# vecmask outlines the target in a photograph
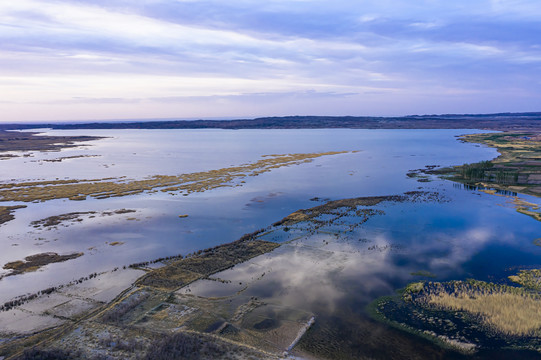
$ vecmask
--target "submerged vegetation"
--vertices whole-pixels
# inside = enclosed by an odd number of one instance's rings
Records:
[[[272,250],[279,246],[277,243],[258,240],[253,240],[248,237],[231,243],[204,250],[195,256],[174,260],[164,267],[155,270],[138,280],[137,284],[143,286],[149,286],[161,289],[174,289],[182,287],[198,279],[206,277],[216,272],[224,270],[244,261]]]
[[[246,281],[230,280],[217,273],[280,247],[278,243],[263,240],[277,234],[290,241],[318,230],[329,231],[321,240],[325,245],[317,249],[321,259],[330,255],[329,239],[339,239],[342,234],[367,221],[370,217],[384,213],[382,209],[365,208],[385,202],[424,201],[445,201],[438,192],[411,191],[402,195],[366,197],[328,201],[317,198],[311,200],[327,202],[311,208],[298,210],[269,227],[246,235],[234,242],[203,250],[184,257],[180,255],[129,265],[123,269],[142,269],[148,272],[108,304],[95,302],[82,315],[62,317],[62,325],[32,336],[14,336],[8,340],[0,339],[0,357],[21,354],[21,349],[38,342],[40,346],[22,352],[22,358],[112,358],[150,359],[193,358],[259,359],[279,357],[278,350],[291,349],[305,333],[298,333],[299,328],[309,329],[311,339],[321,339],[319,353],[347,359],[349,354],[337,345],[354,338],[370,339],[369,324],[364,329],[353,320],[345,321],[347,310],[338,309],[332,314],[333,320],[342,323],[351,336],[321,326],[311,313],[304,313],[292,308],[280,308],[248,293]],[[524,270],[508,279],[521,287],[475,281],[453,281],[444,283],[421,281],[409,284],[399,296],[378,301],[375,308],[381,318],[397,327],[419,334],[469,354],[486,345],[495,348],[541,348],[541,270]],[[85,200],[88,196],[99,199],[160,191],[186,195],[226,186],[241,186],[245,177],[258,175],[271,169],[308,162],[320,156],[340,154],[344,152],[329,152],[313,154],[268,155],[258,162],[216,170],[175,176],[156,175],[142,180],[113,179],[39,181],[21,183],[0,184],[0,201],[45,201],[53,199]],[[524,170],[492,161],[462,166],[454,175],[467,183],[489,183],[503,188],[520,186],[524,180]],[[59,255],[55,253],[43,253],[5,264],[4,269],[12,271],[10,275],[35,270],[49,263],[68,260],[83,254]],[[60,214],[32,222],[33,227],[44,229],[98,215],[97,211]],[[232,286],[232,294],[209,297],[190,294],[196,282]],[[395,244],[384,243],[361,247],[364,252],[394,250]],[[516,203],[517,210],[535,217],[536,204]],[[527,184],[528,191],[535,192],[535,165],[531,167]],[[404,274],[430,279],[436,276],[428,271],[408,272]],[[5,212],[8,220],[12,218],[11,212],[18,207],[0,208],[0,224]],[[124,214],[135,210],[120,209],[102,215]],[[163,267],[152,269],[146,267],[156,261],[165,262]],[[5,309],[19,311],[20,303],[14,303]],[[412,172],[412,176],[423,182],[429,179]],[[53,288],[35,296],[55,294]],[[113,241],[110,246],[122,245],[120,241]],[[178,219],[187,218],[188,214],[179,214]],[[294,339],[293,344],[283,339]],[[275,353],[270,355],[260,349]]]
[[[257,240],[257,236],[263,231],[259,230],[253,233],[245,235],[235,242],[207,249],[185,257],[180,256],[164,259],[168,263],[163,267],[152,270],[138,280],[133,287],[126,290],[110,303],[104,304],[94,303],[86,314],[79,315],[55,329],[35,335],[47,341],[40,341],[40,347],[29,348],[35,341],[34,336],[15,338],[15,342],[0,343],[0,356],[15,355],[23,349],[27,349],[19,355],[24,359],[34,356],[70,358],[74,353],[76,358],[105,358],[162,359],[175,357],[210,359],[275,359],[279,357],[260,350],[246,346],[242,343],[225,339],[202,333],[208,326],[206,318],[209,310],[204,310],[207,306],[212,312],[217,304],[212,300],[198,300],[194,303],[200,310],[183,305],[183,301],[193,302],[192,297],[180,298],[176,291],[197,279],[201,279],[257,256],[271,251],[279,246],[275,243]],[[23,270],[25,263],[32,264],[45,259],[60,261],[68,257],[55,254],[42,254],[26,258],[26,262],[15,262],[7,264],[7,268]],[[3,311],[17,311],[18,307],[29,301],[39,301],[40,296],[54,294],[56,289],[51,288],[33,296],[4,304]],[[199,332],[179,330],[179,326],[188,320],[194,322],[189,326]],[[71,333],[76,323],[82,333]],[[240,323],[245,314],[236,314]],[[149,322],[156,322],[156,326],[147,326]],[[110,340],[104,339],[104,333]],[[216,329],[221,331],[224,326]]]
[[[290,351],[304,334],[314,323],[314,314],[302,309],[276,305],[243,293],[249,284],[221,279],[218,273],[260,255],[270,252],[279,247],[280,243],[263,240],[267,236],[288,226],[282,224],[268,227],[245,235],[231,243],[199,251],[193,254],[160,259],[165,265],[156,269],[148,269],[149,261],[124,267],[128,272],[130,268],[142,269],[148,272],[108,304],[90,304],[88,310],[72,319],[62,318],[65,322],[51,333],[42,332],[43,340],[32,354],[70,354],[74,352],[85,358],[98,354],[112,358],[159,359],[185,355],[189,358],[256,359],[277,359],[286,351]],[[370,197],[330,201],[307,210],[301,210],[310,215],[304,221],[293,224],[296,232],[304,231],[310,233],[311,226],[338,226],[364,223],[370,216],[380,214],[377,209],[363,207],[379,204],[384,201],[430,201],[436,199],[435,194],[424,192],[413,192],[398,196]],[[188,285],[198,280],[232,287],[232,294],[222,297],[207,297],[191,295],[191,289]],[[19,340],[0,345],[0,355],[11,355],[32,344],[32,337],[23,337]],[[53,288],[4,306],[5,311],[16,311],[30,301],[39,301],[44,295],[59,296]],[[41,226],[56,226],[61,219],[49,218],[40,220]],[[63,214],[72,221],[74,214]],[[265,272],[257,277],[263,279]]]
[[[410,201],[414,202],[425,201],[436,201],[441,202],[445,201],[444,197],[439,194],[434,192],[418,191],[409,191],[402,195],[380,196],[363,197],[335,200],[307,209],[301,209],[296,211],[279,221],[274,223],[273,226],[277,226],[286,225],[285,231],[289,231],[289,226],[302,222],[308,222],[312,224],[317,228],[330,223],[336,223],[340,218],[351,215],[353,211],[355,215],[361,219],[354,225],[360,225],[373,215],[382,215],[384,211],[373,209],[363,209],[358,207],[374,206],[382,202],[401,202]],[[333,216],[329,219],[323,220],[319,218],[323,215],[328,215]]]
[[[430,278],[435,278],[436,276],[436,275],[428,271],[420,270],[421,271],[411,272],[410,275],[415,276]]]
[[[324,223],[316,219],[323,214],[335,215],[342,218],[348,211],[355,210],[358,216],[362,215],[363,210],[357,210],[357,206],[373,206],[378,204],[383,201],[402,201],[406,198],[402,196],[377,196],[375,197],[364,197],[348,199],[344,199],[333,201],[329,201],[324,204],[307,209],[301,209],[289,215],[283,219],[273,224],[275,226],[285,225],[288,226],[301,222],[305,222],[309,221],[315,223]],[[340,212],[339,209],[346,210],[346,212]],[[337,218],[332,219],[337,221]],[[365,214],[368,216],[372,214]]]
[[[38,161],[49,162],[61,162],[66,160],[70,160],[82,158],[87,158],[98,157],[101,155],[76,155],[72,156],[65,156],[53,159],[46,159],[40,160]]]
[[[119,215],[136,212],[136,210],[130,209],[118,209],[118,210],[98,212],[97,211],[75,212],[51,216],[46,218],[34,221],[29,224],[35,228],[41,228],[43,229],[55,227],[59,225],[64,224],[67,222],[79,222],[83,221],[83,216],[94,217],[98,215],[103,216],[108,216]]]
[[[178,175],[156,175],[140,180],[130,180],[110,178],[98,179],[62,180],[9,183],[0,184],[0,201],[13,201],[28,202],[67,198],[71,200],[84,200],[89,196],[99,199],[131,195],[160,190],[164,192],[189,194],[195,192],[201,192],[225,186],[240,186],[241,182],[237,184],[233,183],[248,176],[256,176],[274,169],[291,165],[296,165],[309,162],[319,157],[348,153],[344,151],[329,152],[298,154],[272,155],[253,163],[214,170]]]

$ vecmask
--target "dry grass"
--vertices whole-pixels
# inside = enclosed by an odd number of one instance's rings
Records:
[[[11,132],[0,130],[0,152],[9,151],[57,151],[63,148],[66,148],[79,146],[78,142],[81,142],[101,139],[104,137],[84,136],[48,136],[44,135],[36,136],[36,133],[24,132]],[[2,157],[10,156],[2,154]]]
[[[529,202],[526,201],[517,197],[515,197],[512,202],[513,206],[514,205],[517,212],[530,216],[539,221],[541,221],[541,213],[533,210],[539,210],[539,206],[536,204]]]
[[[521,270],[517,275],[509,276],[509,278],[511,281],[521,285],[526,288],[541,291],[541,269],[534,269],[530,270]]]
[[[14,215],[13,214],[14,210],[21,208],[25,208],[27,206],[21,205],[17,206],[0,206],[0,224],[10,221],[14,219]]]
[[[455,288],[454,292],[450,293],[440,288],[440,291],[434,291],[426,296],[424,300],[428,304],[447,310],[460,311],[465,311],[479,316],[483,323],[500,332],[509,335],[515,335],[522,336],[531,335],[538,331],[541,327],[541,302],[538,295],[528,293],[524,291],[512,291],[513,288],[501,286],[488,289],[461,287]]]
[[[527,210],[522,208],[518,208],[517,211],[518,212],[531,217],[539,221],[541,221],[541,213],[535,212],[536,211]]]
[[[512,202],[517,208],[525,208],[533,210],[538,210],[540,205],[526,201],[525,200],[515,196]]]
[[[73,200],[83,200],[88,196],[100,199],[138,194],[144,192],[159,189],[164,192],[180,192],[187,194],[194,192],[201,192],[225,186],[235,186],[234,181],[243,179],[248,176],[256,176],[280,167],[305,163],[319,157],[347,153],[343,152],[328,152],[271,156],[265,158],[254,163],[208,171],[170,176],[162,175],[155,175],[142,180],[125,180],[112,178],[71,180],[41,181],[0,184],[0,201],[17,201],[28,202],[67,198]]]
[[[48,252],[50,253],[43,253],[27,256],[24,260],[19,260],[11,262],[6,263],[3,267],[3,269],[12,271],[5,276],[22,274],[22,273],[35,271],[42,267],[52,263],[63,262],[69,260],[74,259],[85,254],[82,253],[75,253],[64,255],[60,255],[56,253]]]

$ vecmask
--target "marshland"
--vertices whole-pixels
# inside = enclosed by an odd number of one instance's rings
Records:
[[[491,357],[505,349],[526,358],[539,356],[539,276],[541,248],[534,243],[541,231],[535,165],[537,138],[531,135],[501,135],[473,130],[378,130],[347,129],[317,130],[44,130],[47,136],[62,136],[70,147],[14,150],[0,164],[0,218],[2,222],[0,303],[6,305],[0,313],[0,356],[29,357],[41,352],[70,357],[154,358],[150,355],[190,352],[209,358],[278,358],[290,355],[311,359],[403,358],[403,354],[421,358]],[[503,146],[510,151],[500,158],[496,146]]]

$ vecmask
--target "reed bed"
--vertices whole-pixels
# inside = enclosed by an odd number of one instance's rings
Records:
[[[520,288],[478,282],[471,284],[456,281],[451,287],[441,286],[435,286],[423,289],[423,294],[416,298],[416,302],[445,310],[458,311],[465,311],[479,317],[482,323],[497,331],[507,335],[516,336],[531,336],[537,334],[541,326],[541,299],[539,294],[526,291]]]
[[[261,174],[281,167],[306,163],[320,157],[348,153],[345,151],[280,155],[273,157],[266,157],[256,162],[220,169],[172,176],[156,175],[140,180],[131,180],[120,178],[40,181],[0,184],[0,201],[15,201],[28,202],[67,198],[71,200],[85,200],[88,196],[100,199],[138,194],[158,190],[164,192],[189,194],[195,192],[201,192],[225,186],[239,186],[234,181],[240,181],[249,176],[257,176]]]
[[[517,275],[509,276],[509,278],[511,281],[521,285],[526,288],[534,290],[541,291],[541,269],[532,269],[530,270],[521,270]]]

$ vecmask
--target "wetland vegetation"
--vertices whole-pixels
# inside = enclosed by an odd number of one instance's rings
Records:
[[[0,201],[10,201],[23,202],[44,201],[56,199],[85,200],[87,196],[99,199],[125,196],[160,190],[161,192],[189,194],[193,192],[201,192],[226,186],[230,187],[241,186],[244,177],[256,176],[281,167],[305,163],[320,157],[348,153],[344,151],[328,152],[301,154],[288,154],[268,156],[256,162],[214,170],[180,175],[176,176],[156,175],[140,180],[116,179],[109,178],[97,179],[62,180],[7,183],[0,184]]]
[[[514,275],[510,275],[507,282],[499,283],[474,280],[457,280],[440,283],[428,281],[410,283],[398,296],[381,298],[371,305],[375,317],[388,322],[400,329],[428,338],[437,343],[465,353],[474,353],[483,348],[508,348],[541,351],[541,311],[541,271],[537,269],[525,269]],[[470,189],[503,197],[511,197],[510,203],[520,212],[540,221],[539,205],[517,197],[518,193],[539,196],[541,192],[541,136],[536,132],[505,132],[503,133],[477,134],[462,136],[463,141],[484,144],[498,149],[501,155],[494,159],[443,169],[421,169],[407,175],[413,177],[419,173],[444,175],[448,179],[463,183]],[[422,276],[425,272],[411,273]],[[528,357],[537,357],[529,352]]]
[[[368,207],[384,203],[431,201],[436,199],[435,194],[419,192],[411,192],[402,195],[358,198],[330,201],[312,208],[300,210],[268,227],[245,235],[236,241],[200,251],[192,254],[164,259],[165,265],[159,268],[150,270],[136,281],[133,286],[108,303],[93,307],[87,312],[40,336],[40,345],[29,349],[30,344],[36,341],[33,335],[0,347],[0,354],[28,359],[29,354],[67,354],[69,359],[70,354],[91,358],[97,354],[114,358],[159,359],[188,352],[202,358],[243,359],[276,359],[293,348],[315,321],[312,313],[285,307],[276,307],[253,296],[243,295],[243,284],[239,282],[240,290],[227,297],[204,297],[191,295],[188,286],[199,280],[233,285],[230,280],[221,279],[219,275],[249,260],[272,252],[280,247],[280,243],[263,240],[274,232],[279,233],[287,226],[294,226],[297,233],[301,230],[310,233],[315,227],[324,231],[327,227],[340,226],[352,227],[344,222],[344,217],[354,216],[354,223],[362,224],[370,217],[381,213]],[[34,296],[30,301],[36,301],[55,292],[55,289]],[[310,215],[300,220],[293,214],[301,212]],[[329,215],[330,219],[323,222],[317,218]],[[117,342],[104,340],[108,338],[117,339]],[[124,345],[111,345],[125,341]],[[171,329],[177,330],[168,336]],[[264,279],[264,272],[258,279]]]
[[[33,221],[29,224],[35,228],[48,229],[59,226],[59,225],[68,226],[66,223],[83,222],[84,217],[93,218],[97,216],[109,216],[126,214],[131,213],[135,213],[137,210],[129,209],[117,209],[119,210],[98,212],[94,211],[74,212],[63,214],[51,216],[43,219]]]
[[[135,283],[135,287],[122,294],[111,303],[92,308],[81,320],[67,322],[63,325],[41,335],[40,346],[29,349],[28,344],[35,342],[35,337],[31,336],[5,346],[0,345],[0,355],[13,355],[22,359],[39,354],[46,356],[53,354],[65,354],[66,358],[80,357],[91,358],[98,353],[103,353],[120,358],[149,359],[164,359],[188,352],[197,358],[247,359],[278,358],[278,356],[245,346],[241,343],[228,341],[200,333],[181,331],[163,337],[159,328],[145,326],[152,320],[166,322],[167,326],[178,325],[190,318],[197,323],[204,314],[199,309],[196,313],[177,302],[175,291],[198,279],[204,278],[254,257],[273,250],[278,244],[255,239],[257,232],[244,236],[235,242],[208,249],[184,258],[178,257],[170,260],[166,266],[151,271],[142,277]],[[44,261],[64,261],[70,257],[53,254],[40,254],[24,259],[27,261],[7,264],[8,268],[23,272],[27,266],[36,266]],[[84,329],[89,341],[83,346],[82,339],[71,332],[76,324]],[[171,319],[162,316],[164,311],[169,312],[179,307],[177,323],[168,323]],[[37,301],[44,296],[48,296],[56,290],[45,291],[29,300]],[[104,341],[104,335],[127,344],[111,345],[113,341]]]
[[[80,143],[83,142],[101,139],[101,137],[91,136],[36,136],[37,133],[8,131],[0,130],[0,153],[8,151],[57,151],[66,148],[80,146]],[[0,158],[8,158],[19,156],[14,154],[1,154]]]
[[[236,264],[241,263],[251,258],[270,251],[280,246],[276,243],[258,240],[251,240],[255,235],[251,234],[232,243],[223,245],[218,247],[204,250],[195,256],[181,259],[175,260],[163,267],[153,271],[138,280],[137,284],[143,286],[148,286],[160,289],[176,289],[184,286],[198,279],[206,277],[217,272],[230,268]]]
[[[434,173],[451,173],[450,179],[471,185],[512,191],[537,196],[541,195],[541,135],[536,132],[506,132],[502,133],[476,134],[461,137],[465,142],[480,143],[497,149],[500,154],[496,159],[458,166],[453,169],[434,170]]]
[[[24,208],[27,206],[23,205],[18,205],[14,206],[0,206],[0,225],[6,222],[13,220],[15,217],[13,213],[14,211],[18,209]]]
[[[269,224],[234,241],[181,255],[171,255],[117,267],[109,274],[95,273],[59,287],[52,287],[3,306],[0,355],[9,358],[90,358],[159,359],[175,356],[233,359],[278,359],[286,352],[306,358],[401,358],[405,352],[417,358],[460,358],[473,355],[484,359],[486,349],[498,351],[534,350],[528,356],[537,357],[541,348],[540,287],[541,270],[505,263],[506,269],[515,269],[508,278],[489,274],[492,280],[448,280],[459,271],[448,263],[477,255],[489,237],[481,224],[473,230],[464,226],[465,245],[456,241],[457,234],[442,235],[455,221],[460,227],[468,216],[430,217],[452,200],[433,175],[439,172],[434,164],[401,176],[415,185],[389,196],[362,196],[362,188],[351,198],[336,197],[323,192],[307,194],[302,210],[298,206],[274,218]],[[107,178],[5,181],[0,185],[0,200],[27,204],[0,207],[0,219],[13,220],[13,211],[51,200],[109,199],[141,194],[183,195],[226,187],[242,186],[252,177],[286,166],[304,164],[321,157],[350,153],[345,151],[333,151],[265,155],[259,160],[240,165],[176,175],[152,175],[143,179]],[[487,189],[478,196],[499,195],[494,189],[537,195],[537,138],[533,133],[472,135],[465,139],[499,147],[500,158],[452,169],[453,180]],[[73,211],[59,211],[27,220],[32,229],[41,234],[91,219],[142,211],[124,208],[116,202],[99,210],[84,209],[84,203]],[[52,263],[74,259],[83,254],[46,252],[5,263],[4,269],[20,275]],[[192,221],[200,221],[201,215],[191,207],[171,208],[170,214],[181,231],[188,231]],[[267,194],[246,195],[256,206],[244,211],[264,211],[266,203],[279,203],[283,189],[271,189]],[[539,207],[533,199],[516,199],[508,202],[520,212],[537,219]],[[430,242],[423,238],[426,228],[413,221],[406,227],[399,223],[408,213],[443,227],[430,232]],[[115,296],[102,298],[101,291],[116,276],[130,278],[124,287],[115,288]],[[31,330],[19,331],[11,318],[28,321],[42,321]],[[105,244],[126,249],[131,238],[127,235]],[[375,299],[411,282],[399,295]],[[51,166],[69,159],[86,160],[81,155],[59,157]],[[365,314],[364,306],[370,303],[376,322]],[[523,232],[536,233],[535,224]],[[127,234],[136,221],[125,226]]]
[[[52,263],[62,262],[77,258],[84,255],[83,253],[77,253],[62,255],[55,253],[50,252],[48,253],[42,253],[28,256],[23,260],[19,260],[11,262],[6,263],[3,267],[4,270],[10,270],[10,272],[3,276],[9,276],[18,275],[27,272],[31,272],[39,270],[42,267]]]
[[[441,282],[418,282],[409,284],[399,295],[380,299],[373,305],[375,316],[390,322],[398,328],[410,331],[466,353],[471,353],[480,348],[497,348],[534,349],[538,351],[541,345],[540,335],[541,329],[541,295],[538,284],[540,270],[522,271],[519,276],[511,276],[510,279],[522,285],[518,287],[475,280]]]

